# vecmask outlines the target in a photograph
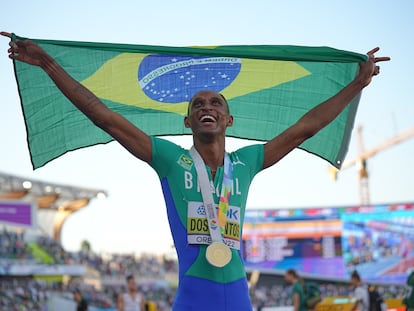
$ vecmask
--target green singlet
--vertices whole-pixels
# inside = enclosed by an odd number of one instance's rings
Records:
[[[224,241],[232,250],[232,258],[229,264],[221,268],[214,267],[208,263],[205,256],[206,248],[211,241],[195,167],[189,151],[169,141],[152,136],[152,147],[153,151],[151,165],[157,173],[160,179],[166,204],[169,223],[178,256],[179,270],[179,285],[173,308],[174,311],[189,310],[242,311],[252,310],[248,292],[246,277],[240,251],[242,230],[245,208],[249,187],[253,178],[263,168],[264,148],[262,144],[257,144],[242,148],[229,154],[233,167],[233,184],[227,219]],[[220,195],[223,175],[223,167],[219,167],[211,187],[214,199],[217,204]],[[210,181],[211,177],[210,170],[207,166]]]

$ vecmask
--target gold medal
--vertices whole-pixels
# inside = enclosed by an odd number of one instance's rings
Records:
[[[206,258],[209,263],[214,266],[219,268],[223,267],[229,263],[231,259],[232,255],[230,248],[223,243],[219,242],[214,242],[208,246],[206,252]]]

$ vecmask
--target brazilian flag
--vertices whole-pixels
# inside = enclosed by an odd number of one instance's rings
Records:
[[[192,134],[184,127],[183,118],[186,113],[188,102],[195,93],[201,90],[211,90],[222,93],[228,100],[231,113],[234,117],[234,125],[226,131],[228,136],[261,141],[268,141],[294,123],[307,111],[335,94],[354,79],[359,67],[359,62],[366,61],[366,55],[324,47],[251,45],[239,46],[180,47],[136,45],[32,39],[48,53],[75,79],[92,91],[111,109],[121,114],[149,135],[175,135]],[[92,123],[65,98],[47,75],[39,68],[15,60],[14,68],[28,135],[28,143],[33,167],[38,168],[67,152],[92,145],[110,142],[112,138]],[[302,144],[300,148],[327,160],[336,167],[340,167],[347,151],[359,99],[358,95],[349,106],[329,125],[316,135]]]

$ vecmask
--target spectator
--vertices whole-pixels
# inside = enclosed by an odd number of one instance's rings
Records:
[[[121,293],[118,298],[118,311],[145,311],[145,301],[143,296],[137,289],[136,283],[134,277],[130,275],[126,277],[127,285],[127,293]]]
[[[364,285],[361,280],[359,273],[356,271],[354,271],[351,276],[351,284],[354,288],[354,291],[355,303],[351,310],[352,311],[358,310],[359,311],[369,311],[369,295],[367,286]]]
[[[307,310],[303,288],[303,280],[302,280],[294,269],[289,269],[285,274],[285,280],[290,284],[293,286],[292,291],[292,299],[293,303],[294,311],[307,311]]]
[[[88,304],[86,300],[83,296],[80,290],[78,289],[77,288],[74,292],[73,297],[74,299],[77,303],[77,311],[87,311],[88,309]]]
[[[412,270],[407,279],[407,282],[406,282],[408,289],[407,293],[405,296],[403,300],[404,305],[406,306],[406,310],[409,311],[414,311],[414,270]]]

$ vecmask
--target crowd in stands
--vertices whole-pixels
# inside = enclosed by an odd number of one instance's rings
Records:
[[[125,286],[113,286],[115,285],[105,286],[98,291],[94,286],[77,282],[64,285],[60,282],[48,282],[41,280],[37,280],[27,277],[21,277],[17,278],[0,278],[0,310],[9,311],[41,311],[46,310],[48,299],[51,295],[58,295],[69,300],[73,300],[73,292],[78,288],[90,305],[96,308],[107,309],[115,309],[118,294],[126,292]],[[157,307],[157,311],[170,311],[175,292],[175,288],[160,286],[156,283],[149,284],[138,286],[139,291],[144,295],[145,299],[156,303]]]
[[[59,294],[69,299],[72,299],[72,293],[76,288],[80,289],[82,293],[90,305],[103,309],[116,308],[116,299],[119,293],[125,292],[124,286],[106,286],[99,290],[90,285],[74,283],[65,285],[61,283],[49,283],[40,280],[26,279],[0,279],[0,310],[15,311],[24,311],[28,310],[37,311],[43,311],[50,294]],[[287,306],[292,305],[291,294],[291,288],[286,285],[273,285],[271,286],[263,285],[255,288],[251,292],[251,297],[253,305],[257,306],[270,307]],[[170,311],[175,292],[175,288],[161,286],[155,283],[138,286],[139,290],[143,293],[146,299],[157,303],[157,311]],[[322,298],[329,297],[343,297],[350,296],[352,292],[352,288],[348,285],[341,285],[333,284],[321,284],[320,287]],[[404,286],[379,286],[378,290],[384,298],[401,298],[405,293]]]
[[[33,259],[30,251],[27,245],[24,241],[24,234],[18,232],[10,231],[3,229],[0,233],[0,258],[5,259]]]
[[[37,237],[36,243],[45,251],[53,257],[55,265],[56,264],[72,264],[75,262],[74,261],[70,253],[65,251],[60,243],[57,242],[51,238],[46,236],[41,236]]]
[[[118,294],[125,291],[125,275],[130,274],[134,275],[139,284],[139,289],[147,299],[157,303],[157,311],[170,311],[175,292],[175,288],[165,281],[167,273],[177,273],[177,264],[175,260],[149,255],[143,255],[139,257],[129,254],[111,254],[99,255],[89,251],[82,251],[74,253],[66,252],[59,243],[47,237],[38,237],[36,241],[39,247],[52,256],[55,264],[71,264],[84,265],[97,272],[102,280],[109,279],[107,283],[102,281],[99,290],[81,279],[75,279],[68,283],[57,283],[21,277],[0,276],[0,310],[15,311],[37,310],[43,311],[50,294],[57,294],[72,299],[72,293],[76,288],[80,290],[91,305],[100,308],[115,308]],[[285,306],[292,305],[290,287],[284,284],[268,282],[263,284],[259,282],[251,291],[251,298],[254,305],[271,306]],[[18,261],[33,260],[29,247],[24,241],[24,234],[5,230],[1,230],[0,235],[0,260],[14,260]],[[323,283],[319,285],[323,297],[342,296],[350,296],[352,289],[348,284],[327,284]],[[384,298],[396,298],[404,296],[404,286],[381,286],[377,288]]]
[[[28,278],[10,278],[0,277],[0,310],[43,310],[42,306],[47,298],[47,293],[54,293],[72,299],[72,292],[79,287],[87,300],[94,306],[100,308],[115,308],[118,294],[125,291],[125,276],[132,273],[140,283],[139,287],[147,299],[156,302],[159,310],[169,311],[176,290],[166,282],[159,282],[165,279],[166,273],[177,273],[178,269],[176,261],[164,257],[160,258],[154,255],[142,255],[138,257],[132,254],[111,254],[99,255],[92,252],[83,251],[77,252],[66,252],[60,244],[47,236],[39,236],[33,241],[53,259],[53,264],[64,265],[84,265],[98,273],[103,281],[108,278],[118,281],[107,283],[103,282],[99,291],[94,286],[83,283],[77,280],[64,286],[60,283],[49,283]],[[16,232],[3,229],[0,233],[0,262],[3,260],[19,262],[28,259],[35,260],[31,253],[29,245],[24,239],[24,232]]]
[[[101,273],[102,276],[115,277],[124,276],[128,274],[138,275],[142,278],[162,278],[166,272],[177,272],[177,264],[164,258],[160,260],[160,259],[152,255],[143,254],[139,258],[132,254],[106,254],[103,259],[102,257],[97,258],[96,255],[92,255],[94,259],[93,260],[89,259],[87,261],[89,265]]]
[[[126,273],[154,278],[163,276],[165,272],[177,272],[177,266],[175,261],[164,258],[160,261],[156,256],[150,255],[142,255],[138,258],[133,254],[106,254],[103,256],[90,252],[69,252],[65,251],[60,243],[47,236],[39,236],[35,241],[39,247],[49,254],[53,259],[53,264],[75,264],[86,265],[95,269],[105,276],[114,276],[125,275]],[[29,246],[24,240],[24,232],[16,232],[3,229],[0,233],[0,259],[34,259]]]
[[[291,290],[291,286],[263,284],[256,287],[251,292],[252,303],[257,306],[260,305],[264,307],[270,307],[289,306],[293,305]],[[354,289],[348,284],[322,283],[318,285],[321,292],[321,298],[332,297],[349,297],[353,295]],[[403,297],[406,293],[406,289],[404,285],[389,285],[387,286],[383,285],[381,286],[376,286],[378,291],[384,299],[399,298]]]
[[[43,306],[46,304],[51,287],[47,283],[30,279],[20,278],[12,278],[8,279],[0,279],[0,310],[15,311],[42,311],[44,310]]]
[[[166,272],[177,272],[177,267],[176,262],[163,258],[161,260],[155,256],[144,254],[138,257],[133,254],[111,254],[99,255],[89,251],[82,251],[73,253],[69,252],[66,252],[60,244],[49,237],[44,236],[37,238],[37,244],[52,256],[56,264],[77,264],[86,265],[98,271],[102,276],[115,277],[124,276],[127,274],[131,274],[139,276],[142,278],[162,278]]]

